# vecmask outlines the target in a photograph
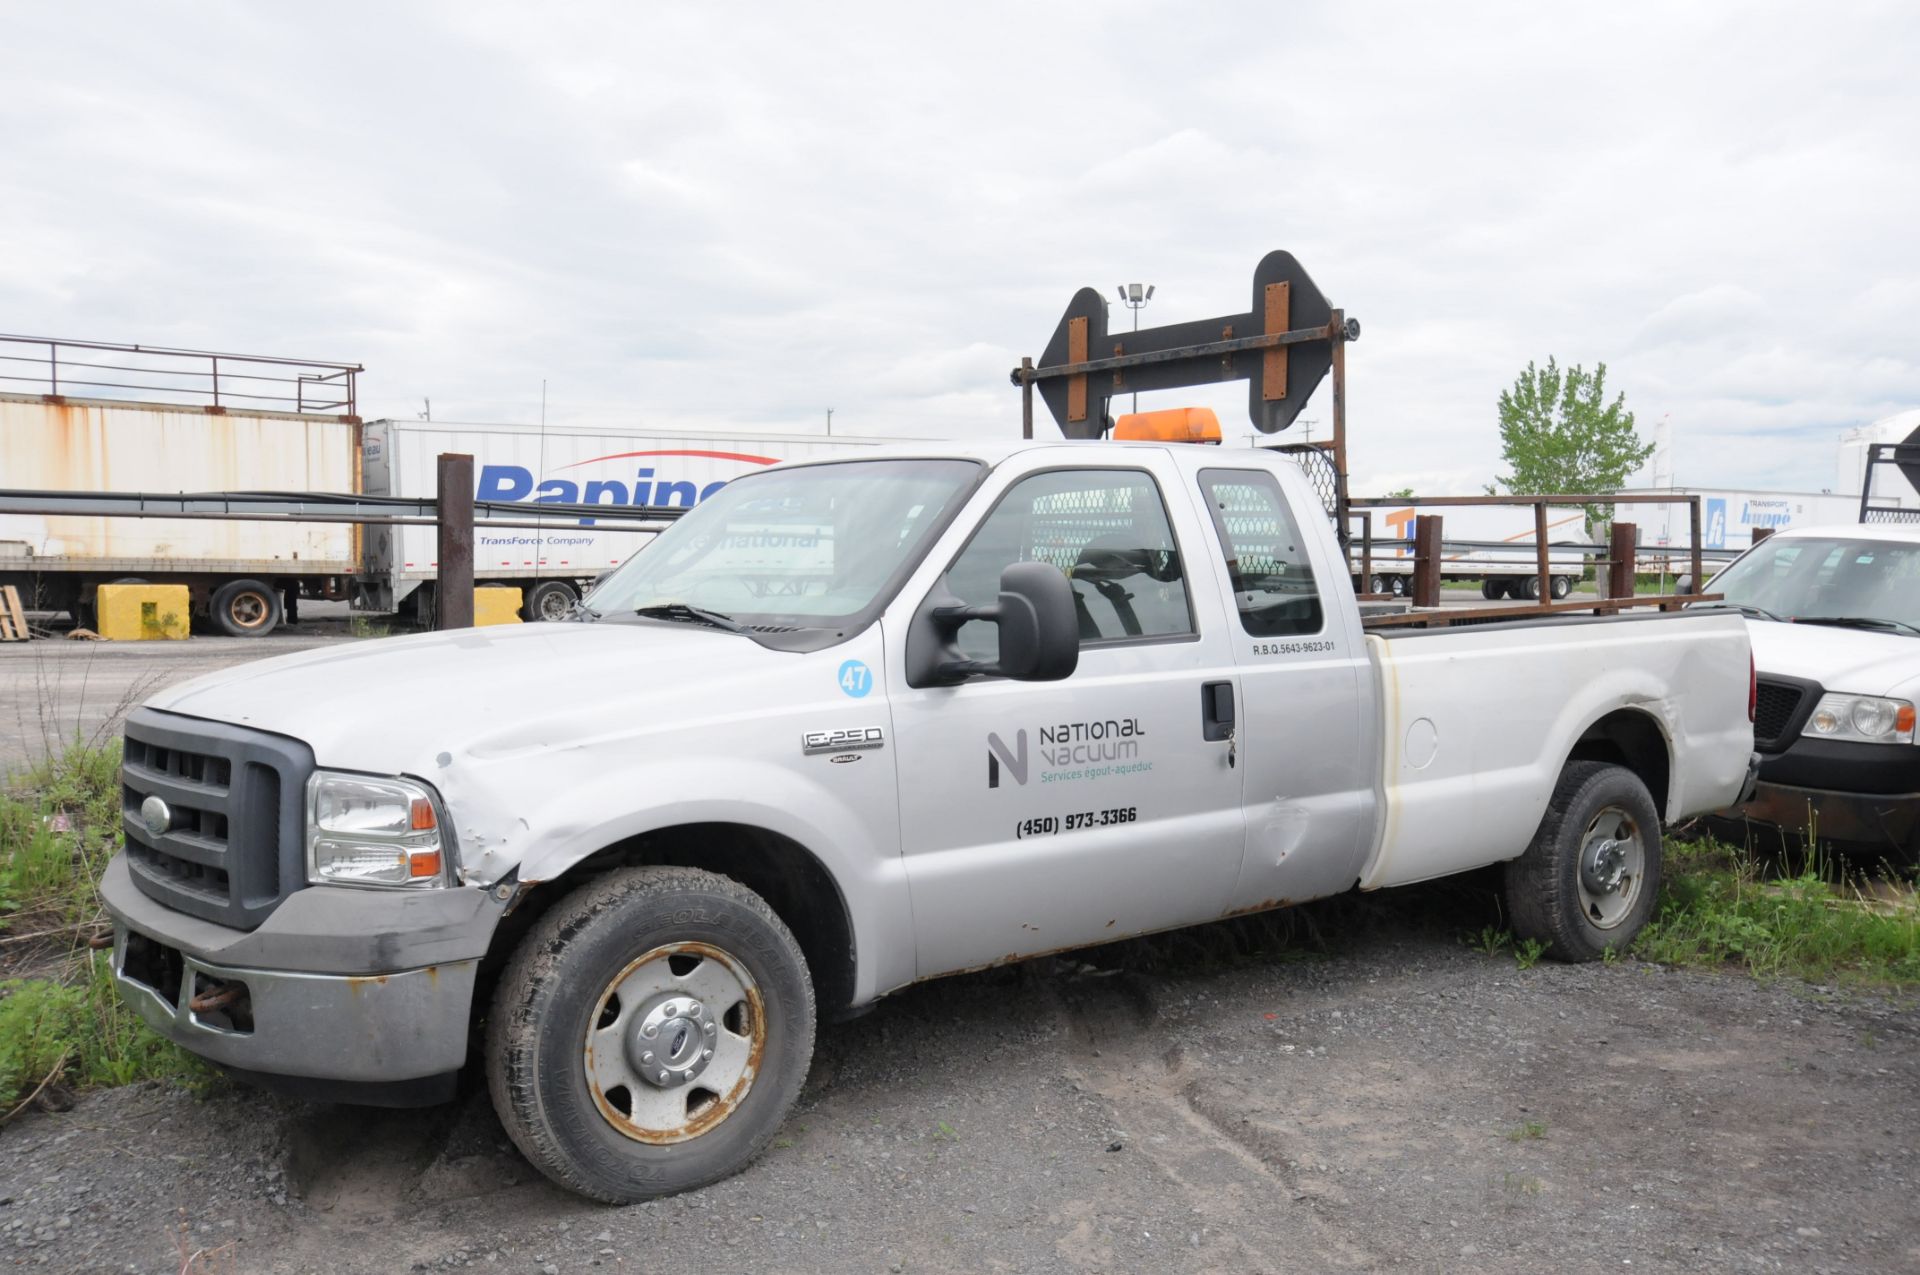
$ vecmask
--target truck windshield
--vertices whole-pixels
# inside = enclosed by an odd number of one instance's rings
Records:
[[[822,630],[864,623],[910,570],[981,468],[976,462],[941,458],[836,462],[774,469],[735,480],[679,519],[592,590],[583,605],[604,619],[635,615],[753,630]]]
[[[1790,536],[1771,538],[1736,562],[1709,584],[1709,591],[1725,594],[1726,601],[1767,619],[1832,624],[1920,635],[1920,543],[1861,539]]]

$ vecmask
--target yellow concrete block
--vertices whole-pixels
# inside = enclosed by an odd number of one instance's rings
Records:
[[[179,640],[189,638],[190,614],[189,589],[184,585],[128,584],[98,585],[96,599],[97,631],[102,637],[113,640]]]
[[[501,587],[477,587],[474,592],[474,627],[507,624],[517,624],[522,622],[520,611],[523,604],[523,591],[517,588]]]

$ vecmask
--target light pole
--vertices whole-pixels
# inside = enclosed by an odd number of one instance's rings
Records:
[[[1121,301],[1133,312],[1133,331],[1137,333],[1139,326],[1139,313],[1146,303],[1152,299],[1155,288],[1150,284],[1133,283],[1119,286],[1117,290]],[[1136,390],[1132,397],[1133,411],[1138,412],[1138,396]]]

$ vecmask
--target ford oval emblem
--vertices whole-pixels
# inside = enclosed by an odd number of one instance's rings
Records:
[[[172,813],[166,802],[157,795],[148,795],[141,804],[140,815],[142,822],[151,835],[158,837],[167,832],[171,825]]]

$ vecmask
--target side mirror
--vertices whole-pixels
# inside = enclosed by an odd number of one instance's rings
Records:
[[[1071,585],[1061,570],[1041,562],[1011,564],[1002,572],[997,602],[983,606],[969,606],[948,595],[931,597],[916,618],[909,636],[907,657],[910,685],[949,685],[973,676],[997,676],[1026,681],[1062,680],[1076,671],[1079,649],[1079,625]],[[991,662],[968,660],[952,645],[962,627],[973,620],[996,624],[999,631],[999,660]]]

